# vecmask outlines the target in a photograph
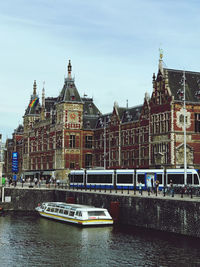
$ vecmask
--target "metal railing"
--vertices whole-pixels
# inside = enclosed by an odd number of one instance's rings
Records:
[[[119,188],[114,188],[111,186],[107,186],[107,187],[99,185],[87,185],[87,187],[83,186],[78,187],[77,185],[73,184],[70,186],[66,182],[61,180],[59,183],[48,183],[47,184],[45,180],[36,183],[32,182],[17,182],[7,183],[2,186],[6,187],[19,188],[33,189],[31,188],[46,189],[65,189],[77,191],[82,191],[97,192],[95,193],[101,192],[109,194],[110,193],[114,194],[129,195],[135,195],[142,196],[147,197],[145,196],[162,197],[183,198],[188,197],[186,198],[200,197],[200,188],[196,187],[187,186],[183,187],[179,187],[173,186],[172,188],[166,186],[161,189],[157,190],[155,188],[141,189],[136,189],[136,187],[127,187],[125,190],[123,187]]]

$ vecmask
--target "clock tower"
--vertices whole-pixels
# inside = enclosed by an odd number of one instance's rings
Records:
[[[68,74],[65,80],[63,88],[57,100],[56,107],[56,121],[57,129],[60,133],[58,134],[62,136],[62,146],[57,150],[56,154],[57,167],[66,171],[66,169],[77,169],[82,168],[82,142],[83,120],[83,102],[76,87],[74,80],[71,75],[72,69],[72,65],[69,59],[68,68]]]

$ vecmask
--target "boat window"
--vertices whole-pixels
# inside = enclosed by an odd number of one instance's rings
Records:
[[[69,210],[68,212],[68,210],[64,210],[64,214],[67,215],[68,215]]]
[[[61,209],[60,208],[59,213],[63,214],[63,209]]]
[[[92,216],[106,216],[104,211],[88,211],[88,215],[89,217]]]
[[[76,211],[71,210],[69,213],[69,216],[74,216],[75,212]]]
[[[49,211],[54,212],[54,208],[50,208],[52,209]]]
[[[50,207],[47,207],[46,211],[50,211],[51,210]]]
[[[80,211],[76,211],[76,214],[74,215],[81,217],[82,217],[82,212]]]
[[[55,212],[58,212],[60,210],[57,208],[55,208]]]

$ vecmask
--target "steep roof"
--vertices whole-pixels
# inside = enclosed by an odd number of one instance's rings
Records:
[[[102,114],[101,113],[94,103],[92,98],[88,98],[84,97],[81,99],[84,105],[83,106],[83,128],[86,129],[93,129],[95,128],[98,117]]]
[[[47,112],[49,112],[53,109],[55,108],[55,104],[57,100],[57,97],[47,97],[49,98],[45,98],[45,108]]]
[[[58,97],[57,102],[82,102],[79,94],[74,82],[74,79],[70,79],[66,78],[65,81],[63,88],[61,92]]]
[[[74,79],[72,78],[71,73],[72,68],[70,60],[69,59],[68,70],[68,76],[69,77],[65,78],[65,82],[63,87],[58,97],[57,102],[75,102],[82,103],[80,96],[77,89],[75,85]]]
[[[128,108],[123,112],[122,120],[122,124],[123,123],[134,121],[135,121],[139,120],[140,116],[143,106],[144,105],[139,105],[139,106]]]
[[[199,96],[200,98],[200,74],[199,72],[185,71],[185,79],[186,77],[185,86],[185,91],[186,101],[193,102],[198,102],[200,101],[198,97]],[[181,100],[180,95],[181,92],[183,92],[183,70],[166,69],[164,68],[165,77],[167,73],[169,87],[173,96],[175,100]]]
[[[36,81],[35,79],[33,86],[33,94],[31,96],[30,101],[28,105],[28,106],[25,111],[25,115],[38,115],[40,114],[41,106],[39,102],[39,98],[36,92],[37,87],[36,82]]]

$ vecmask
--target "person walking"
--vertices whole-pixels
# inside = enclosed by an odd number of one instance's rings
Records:
[[[140,180],[138,184],[139,192],[142,196],[142,184]]]
[[[174,197],[174,191],[173,182],[174,181],[170,180],[170,186],[171,196]]]
[[[159,180],[157,179],[155,183],[156,193],[157,195],[159,192]]]

